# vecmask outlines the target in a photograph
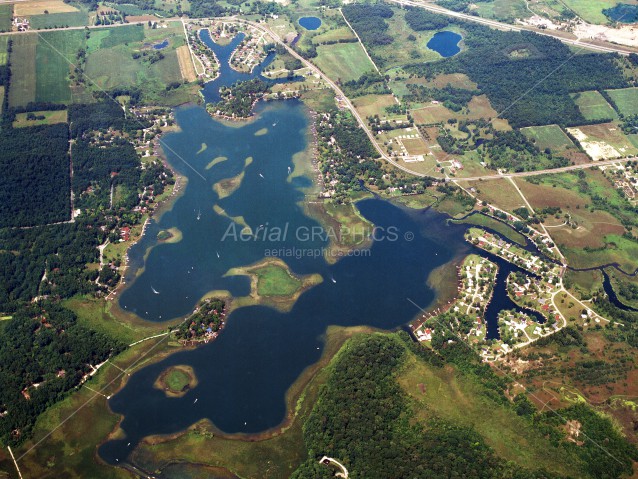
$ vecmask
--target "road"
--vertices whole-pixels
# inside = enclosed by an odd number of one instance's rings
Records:
[[[440,14],[465,20],[504,30],[517,32],[524,31],[530,31],[541,35],[555,38],[567,44],[600,52],[605,52],[609,53],[613,52],[625,55],[636,52],[636,50],[626,47],[611,44],[605,45],[594,44],[576,39],[572,39],[566,38],[553,31],[543,31],[530,26],[520,25],[513,25],[458,12],[452,11],[436,5],[412,0],[388,0],[389,2],[398,4],[404,6],[409,6],[421,8]]]

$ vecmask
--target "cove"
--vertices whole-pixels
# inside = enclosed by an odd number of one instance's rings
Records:
[[[298,23],[304,28],[311,31],[316,30],[321,26],[322,22],[320,18],[316,17],[303,17],[299,18]]]
[[[437,32],[427,44],[428,48],[439,53],[442,57],[447,58],[455,55],[460,52],[459,42],[462,40],[462,36],[454,32],[448,31],[444,31],[440,32]]]

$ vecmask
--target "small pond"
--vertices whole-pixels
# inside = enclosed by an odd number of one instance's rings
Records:
[[[438,53],[445,58],[453,56],[460,52],[459,42],[462,40],[462,36],[454,32],[448,31],[443,31],[435,34],[427,44],[428,48]]]
[[[301,17],[298,21],[301,26],[307,30],[316,30],[321,26],[322,22],[320,18],[316,17]]]
[[[153,48],[157,50],[159,50],[167,47],[169,43],[168,39],[166,39],[160,43],[156,44],[153,45]]]

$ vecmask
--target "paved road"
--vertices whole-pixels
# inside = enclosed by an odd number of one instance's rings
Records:
[[[536,176],[551,173],[558,173],[577,170],[594,168],[593,167],[609,165],[616,163],[624,163],[638,160],[638,157],[628,157],[630,158],[607,160],[599,161],[551,169],[514,173],[496,174],[463,178],[459,177],[452,178],[453,181],[477,181],[498,179],[516,177],[523,177]]]
[[[485,25],[503,30],[514,31],[518,32],[523,31],[531,31],[538,34],[555,38],[565,43],[575,46],[589,49],[601,52],[613,52],[627,55],[638,50],[627,47],[612,44],[604,45],[594,44],[576,39],[565,38],[556,32],[549,30],[540,30],[530,26],[509,24],[449,10],[436,5],[419,1],[409,0],[387,0],[390,2],[406,6],[410,6],[422,8],[437,13]]]

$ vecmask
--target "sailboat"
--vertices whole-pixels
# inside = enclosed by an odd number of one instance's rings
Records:
[[[197,220],[200,220],[201,216],[201,208],[198,212],[197,216]]]
[[[219,252],[216,252],[217,256],[218,259],[220,257]]]
[[[292,167],[288,166],[288,174],[292,173],[291,172],[291,168]]]
[[[334,283],[336,283],[336,279],[335,281],[334,277],[331,277],[331,281]]]
[[[259,175],[261,178],[265,178],[264,177],[260,172]]]
[[[151,288],[155,295],[156,294],[160,294],[159,290],[158,292],[151,284]]]

